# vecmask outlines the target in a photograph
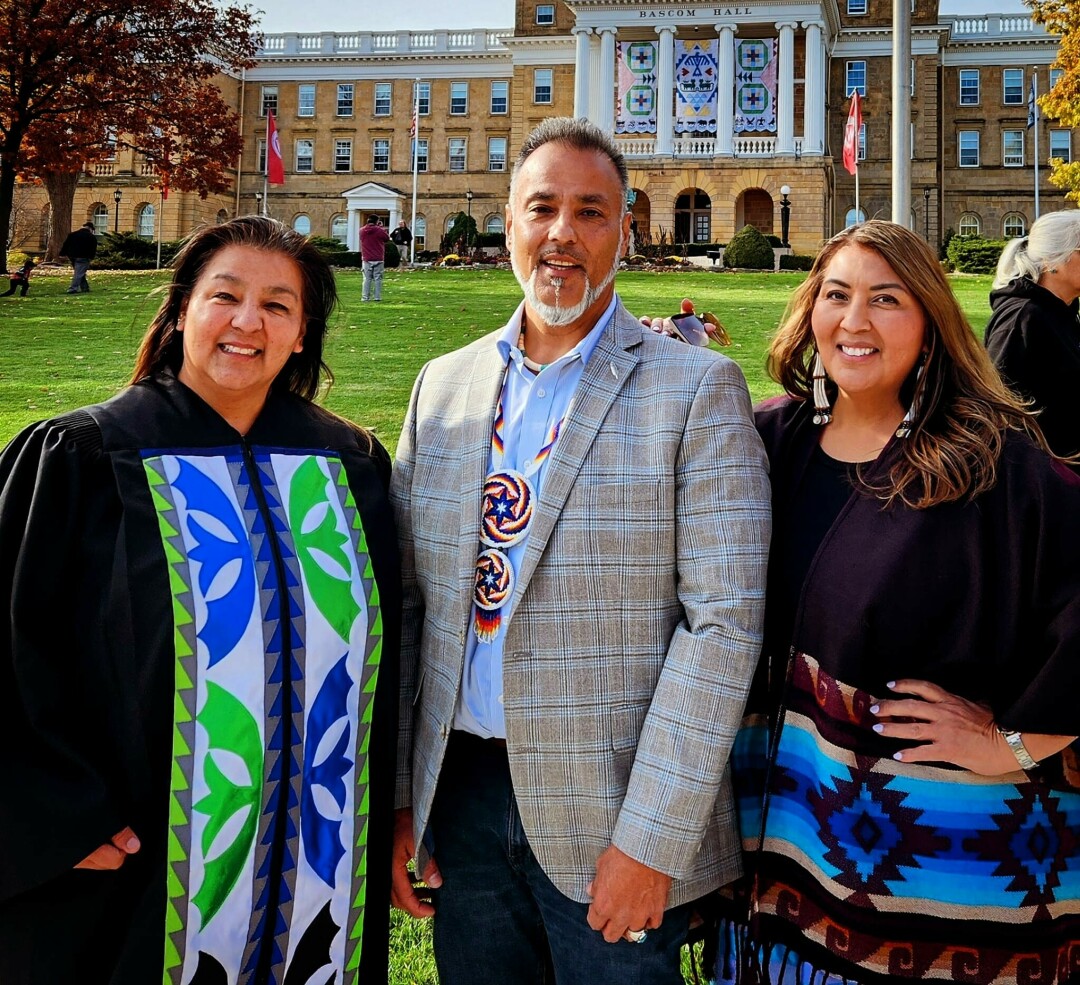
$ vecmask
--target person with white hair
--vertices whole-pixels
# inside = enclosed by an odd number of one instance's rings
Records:
[[[1070,456],[1080,453],[1080,414],[1071,399],[1080,383],[1080,215],[1080,210],[1072,209],[1045,214],[1032,225],[1029,235],[1009,241],[999,261],[990,298],[992,314],[983,337],[990,355],[1008,385],[1032,401],[1039,414],[1038,422],[1051,449],[1059,456]],[[1071,467],[1080,472],[1080,463],[1074,462]]]

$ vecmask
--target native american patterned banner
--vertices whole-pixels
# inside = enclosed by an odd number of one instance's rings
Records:
[[[657,42],[618,42],[618,105],[615,132],[621,134],[655,134],[657,130],[656,106],[657,92]]]
[[[775,132],[777,123],[776,110],[777,68],[777,38],[756,40],[739,40],[736,45],[736,93],[734,127],[735,133],[754,132]]]
[[[718,61],[718,39],[707,41],[676,41],[675,82],[676,97],[675,132],[680,133],[703,134],[715,135],[717,129]]]

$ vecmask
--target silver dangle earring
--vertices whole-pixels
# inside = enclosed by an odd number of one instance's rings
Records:
[[[825,385],[827,377],[822,359],[815,347],[812,369],[814,409],[813,424],[823,426],[829,424],[831,420],[831,410]]]
[[[927,355],[925,352],[916,373],[915,384],[911,403],[902,421],[895,432],[897,438],[904,439],[910,436],[914,428],[918,415],[922,396],[921,383],[927,360]]]

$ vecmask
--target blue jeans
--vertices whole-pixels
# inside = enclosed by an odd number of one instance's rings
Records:
[[[479,982],[518,985],[681,985],[680,950],[686,939],[692,904],[667,910],[661,927],[651,931],[640,945],[621,940],[611,945],[587,924],[588,905],[567,898],[550,882],[531,851],[518,814],[505,748],[496,743],[455,730],[451,736],[433,808],[431,827],[435,857],[443,878],[443,886],[435,893],[434,952],[441,985],[475,985]]]
[[[362,283],[362,300],[366,301],[372,299],[380,302],[381,296],[384,267],[384,261],[362,261],[363,278]]]

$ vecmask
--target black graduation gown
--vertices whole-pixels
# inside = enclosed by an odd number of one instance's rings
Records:
[[[389,457],[345,422],[293,395],[273,394],[245,438],[170,374],[128,388],[112,400],[26,429],[0,454],[0,594],[12,602],[0,635],[0,691],[6,728],[0,751],[0,839],[0,982],[141,985],[156,982],[377,982],[386,980],[389,862],[401,579],[388,497]],[[74,865],[127,825],[143,845],[117,872],[74,870]]]

